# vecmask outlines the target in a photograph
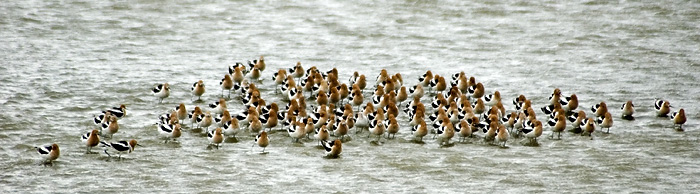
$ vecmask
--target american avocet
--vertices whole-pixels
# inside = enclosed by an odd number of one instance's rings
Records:
[[[167,82],[163,84],[159,84],[152,89],[153,95],[159,99],[159,103],[162,103],[162,100],[170,96],[170,88],[168,83]]]
[[[234,84],[233,85],[233,80],[229,74],[226,74],[223,79],[219,83],[222,90],[221,96],[223,97],[224,95],[224,90],[228,90],[228,98],[230,98],[230,94]]]
[[[214,123],[213,118],[210,111],[208,111],[204,114],[199,116],[196,120],[199,128],[206,128],[207,133],[209,131],[209,127]]]
[[[262,73],[260,69],[256,67],[254,67],[246,74],[246,78],[247,78],[252,82],[258,82],[262,81],[259,79],[262,77]]]
[[[345,135],[347,135],[348,131],[349,131],[349,127],[346,119],[339,119],[341,120],[337,121],[334,127],[334,135],[340,137],[340,140],[343,140]]]
[[[299,142],[299,139],[303,138],[306,134],[305,129],[305,123],[297,121],[296,118],[293,118],[291,122],[292,122],[287,129],[289,136],[293,138],[294,142]]]
[[[239,133],[240,129],[239,123],[237,119],[232,119],[228,121],[221,127],[224,129],[223,134],[228,137],[235,137],[235,135]]]
[[[240,66],[237,66],[233,67],[233,70],[230,66],[229,70],[229,74],[231,75],[233,83],[235,84],[239,84],[245,79],[245,75],[244,74],[246,70],[245,69],[246,67],[239,63],[237,63],[237,65],[240,64]]]
[[[485,104],[490,106],[494,106],[496,103],[501,101],[501,97],[500,92],[496,90],[493,94],[491,94],[484,96],[484,102]]]
[[[431,80],[433,80],[433,75],[431,71],[429,70],[420,77],[419,78],[419,84],[425,87],[429,86]]]
[[[159,124],[159,131],[160,137],[164,139],[166,144],[170,139],[174,141],[181,136],[181,127],[179,123],[174,123],[176,124]]]
[[[655,102],[655,109],[657,112],[657,116],[660,117],[667,117],[670,112],[670,108],[671,106],[669,102],[664,100],[660,100],[658,98]]]
[[[455,132],[459,133],[460,137],[461,137],[460,142],[462,142],[464,141],[466,137],[471,137],[472,135],[472,131],[471,127],[467,121],[463,119],[456,125],[455,126]]]
[[[222,127],[226,123],[231,120],[234,120],[232,116],[231,118],[230,112],[228,110],[224,110],[222,114],[218,115],[215,117],[214,118],[215,123],[217,123],[217,126]]]
[[[341,100],[341,97],[339,92],[337,88],[335,87],[331,87],[329,93],[328,92],[329,102],[331,104],[338,105]]]
[[[484,131],[485,135],[484,136],[484,141],[491,142],[492,142],[495,140],[497,129],[498,131],[498,120],[495,118],[491,118],[493,119],[489,122],[488,123],[488,127],[487,127],[483,129],[488,131]]]
[[[481,98],[477,98],[477,100],[473,103],[472,107],[473,111],[474,114],[479,115],[485,112],[486,111],[486,107],[482,99]]]
[[[94,129],[94,130],[83,135],[82,135],[81,139],[84,144],[85,142],[86,148],[86,154],[91,153],[91,149],[99,144],[100,140],[99,136],[98,135],[98,130]]]
[[[111,114],[110,112],[103,112],[97,115],[94,115],[93,119],[93,123],[101,127],[103,123],[107,122],[108,121]]]
[[[229,65],[228,69],[228,73],[231,75],[235,74],[236,69],[239,68],[240,68],[240,71],[245,72],[246,70],[246,66],[241,62],[235,62],[235,64],[233,65]]]
[[[52,164],[54,160],[56,160],[60,155],[60,150],[58,145],[54,143],[55,144],[36,147],[34,147],[37,151],[43,158],[43,163],[46,164]]]
[[[259,56],[261,57],[256,61],[254,62],[256,62],[254,66],[255,67],[259,69],[261,70],[259,71],[264,71],[266,69],[266,65],[264,61],[264,57],[263,56]]]
[[[371,121],[369,124],[369,129],[370,133],[368,135],[368,139],[371,134],[378,136],[377,137],[377,141],[378,143],[380,139],[383,134],[384,134],[386,127],[384,123],[382,118],[378,118],[380,119],[371,120]]]
[[[605,102],[601,102],[597,104],[596,104],[591,107],[591,111],[595,114],[593,115],[597,117],[603,116],[607,111],[608,113],[607,107]]]
[[[435,91],[438,92],[444,92],[446,90],[447,86],[446,82],[444,78],[445,77],[440,76],[436,78],[438,79],[437,80],[435,86]]]
[[[506,147],[506,144],[509,137],[509,134],[506,129],[504,125],[500,124],[498,124],[497,139],[499,142],[504,144],[500,147]]]
[[[114,116],[110,116],[109,120],[106,122],[102,124],[101,133],[102,136],[112,138],[112,135],[118,132],[119,128],[119,126],[117,118]]]
[[[115,152],[118,154],[118,158],[121,159],[121,155],[123,154],[127,154],[133,152],[135,146],[139,145],[136,140],[133,139],[128,141],[124,140],[115,142],[109,142],[101,141],[100,144],[101,147],[104,147],[104,153],[108,155],[111,159],[111,155],[108,153],[110,152]]]
[[[257,133],[261,131],[263,128],[263,127],[262,123],[258,117],[259,116],[252,116],[250,119],[248,127],[249,131],[253,133]]]
[[[328,157],[337,158],[340,154],[342,151],[342,144],[341,140],[337,139],[336,140],[328,142],[329,141],[323,141],[322,144],[323,148],[325,149]]]
[[[472,86],[467,89],[468,94],[473,98],[479,99],[479,98],[483,97],[485,93],[483,84],[480,82]]]
[[[592,136],[592,134],[595,130],[595,122],[593,118],[587,118],[581,123],[581,127],[585,133],[582,133],[583,136],[586,133],[588,133],[589,137],[591,137],[591,141],[593,139]]]
[[[682,130],[682,125],[687,121],[684,109],[682,107],[679,111],[672,113],[670,118],[673,120],[674,126],[678,126],[678,130]]]
[[[574,133],[581,133],[581,124],[584,120],[588,120],[587,119],[586,113],[582,110],[577,111],[579,112],[575,112],[568,116],[568,119],[572,124],[573,129]]]
[[[291,76],[295,78],[299,78],[303,77],[305,72],[303,66],[302,68],[301,62],[297,62],[296,65],[288,70]]]
[[[622,118],[625,119],[630,120],[634,120],[634,119],[633,115],[635,110],[634,109],[634,104],[631,102],[633,101],[628,101],[621,106],[622,114]]]
[[[419,138],[418,141],[421,142],[422,142],[422,138],[428,133],[427,126],[426,122],[423,120],[419,120],[418,123],[418,125],[413,126],[412,131],[413,134],[415,138]]]
[[[526,121],[523,125],[522,130],[525,136],[529,139],[531,144],[534,142],[536,143],[537,142],[537,138],[541,136],[543,130],[542,129],[542,124],[540,121],[536,120],[534,122],[532,121]]]
[[[201,96],[204,94],[205,90],[205,86],[202,80],[198,80],[200,81],[195,82],[191,88],[191,93],[193,98],[194,96],[198,97],[198,100],[201,100]]]
[[[566,119],[564,114],[557,114],[557,116],[548,120],[548,124],[552,127],[552,133],[551,137],[553,140],[554,134],[555,133],[559,134],[558,135],[558,139],[561,139],[561,132],[565,130],[566,126]]]
[[[314,134],[316,129],[314,126],[313,121],[313,119],[309,117],[308,117],[304,120],[301,121],[306,123],[303,124],[305,124],[304,127],[305,127],[304,130],[306,134],[307,139],[311,139],[309,137],[310,134]]]
[[[126,106],[123,104],[122,104],[118,107],[113,107],[102,112],[103,113],[109,112],[112,116],[114,116],[119,119],[120,119],[126,116],[127,114],[126,110],[127,110]]]
[[[389,114],[389,119],[385,121],[385,124],[387,132],[387,139],[394,138],[395,138],[395,134],[399,132],[400,127],[398,122],[393,114]]]
[[[548,99],[551,102],[548,104],[552,105],[558,103],[560,103],[561,99],[561,90],[559,88],[555,88],[553,92]]]
[[[220,144],[223,142],[222,128],[216,128],[215,130],[209,131],[207,133],[207,137],[210,143],[209,145],[211,146],[215,146],[218,150]]]
[[[570,97],[566,97],[562,100],[560,100],[560,102],[562,106],[563,109],[568,112],[571,112],[578,108],[579,104],[576,94],[572,94]]]
[[[327,129],[325,125],[324,125],[315,130],[314,138],[318,140],[319,140],[319,146],[322,141],[328,141],[330,138],[330,134]]]
[[[254,141],[258,146],[263,148],[263,151],[262,149],[261,153],[265,153],[265,149],[269,144],[270,139],[269,138],[267,132],[263,131],[257,135]],[[253,147],[255,145],[254,143]]]
[[[175,108],[176,113],[177,111],[177,116],[179,120],[180,123],[183,123],[185,119],[189,118],[188,117],[188,114],[185,106],[182,102],[180,105]]]
[[[260,118],[261,122],[262,123],[264,128],[268,128],[270,132],[274,126],[275,128],[278,124],[278,119],[277,111],[273,109],[268,112],[268,114],[265,114]]]
[[[418,84],[410,88],[409,89],[409,93],[412,97],[416,98],[416,97],[420,99],[424,94],[424,90],[422,85]]]
[[[446,117],[442,121],[442,125],[438,128],[436,132],[437,134],[437,140],[439,145],[442,146],[449,144],[450,139],[453,137],[455,132],[454,127],[449,121]]]
[[[217,114],[222,114],[224,110],[228,109],[227,108],[226,101],[224,98],[220,98],[218,101],[211,103],[208,105],[212,112],[213,112]]]
[[[189,119],[190,117],[191,128],[195,127],[194,126],[194,124],[196,124],[198,119],[200,118],[203,113],[201,109],[197,106],[195,106],[194,110],[188,114]]]
[[[613,124],[613,120],[611,114],[608,112],[605,113],[605,114],[599,117],[597,117],[596,121],[601,129],[602,130],[603,128],[607,128],[607,131],[604,133],[609,133],[610,126],[611,128]]]
[[[282,87],[285,83],[287,79],[287,74],[286,70],[282,69],[279,69],[277,73],[276,71],[273,75],[272,79],[278,87]],[[279,91],[275,89],[275,93],[277,93]]]

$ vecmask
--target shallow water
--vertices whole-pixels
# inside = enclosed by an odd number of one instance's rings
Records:
[[[385,193],[408,192],[652,192],[669,191],[679,193],[698,189],[699,166],[698,113],[700,66],[699,3],[694,1],[640,2],[585,1],[569,2],[543,1],[401,1],[381,2],[365,1],[343,2],[312,1],[293,3],[282,1],[133,1],[90,2],[74,1],[13,1],[0,4],[0,109],[1,191],[22,193],[37,191],[64,192],[92,191],[101,192],[218,192],[380,192]],[[340,159],[326,159],[314,140],[295,145],[285,132],[272,133],[268,154],[259,154],[260,148],[251,148],[253,135],[240,135],[238,143],[226,143],[219,149],[207,149],[208,140],[200,134],[185,132],[177,144],[165,144],[158,139],[154,124],[158,116],[182,102],[190,108],[214,102],[219,94],[218,82],[234,62],[254,59],[263,54],[268,65],[261,88],[267,102],[280,102],[269,78],[276,69],[292,67],[298,60],[306,67],[316,66],[323,71],[337,67],[344,82],[356,70],[373,79],[383,67],[391,73],[401,72],[407,86],[416,85],[418,76],[429,70],[445,76],[462,70],[484,84],[488,93],[500,90],[508,110],[513,109],[509,101],[521,93],[532,99],[534,108],[543,106],[554,88],[561,88],[564,94],[577,93],[583,111],[599,101],[606,101],[615,119],[611,134],[593,133],[594,140],[566,132],[561,140],[547,139],[551,132],[547,126],[537,148],[524,146],[512,138],[507,149],[488,145],[477,138],[440,149],[434,139],[426,138],[426,144],[412,144],[406,115],[398,116],[403,125],[396,139],[373,143],[366,133],[355,135],[344,146]],[[119,104],[127,104],[128,116],[120,121],[120,130],[115,139],[137,139],[143,145],[120,161],[108,161],[105,154],[84,154],[85,148],[78,138],[92,127],[92,114]],[[688,119],[683,132],[672,130],[672,121],[654,116],[654,98],[670,100],[674,110],[685,108]],[[32,147],[53,142],[60,144],[62,155],[53,166],[43,167]],[[168,81],[172,89],[171,97],[159,105],[150,93],[151,86]],[[635,121],[619,120],[619,106],[627,100],[633,100],[637,109]],[[189,86],[200,78],[208,88],[201,102],[190,102]],[[231,112],[242,112],[242,104],[232,99],[228,104]],[[538,118],[546,117],[538,110]]]

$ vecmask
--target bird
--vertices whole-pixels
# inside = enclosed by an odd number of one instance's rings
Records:
[[[672,113],[670,119],[673,120],[674,126],[678,126],[678,130],[682,130],[682,125],[687,121],[684,109],[682,107],[679,111]]]
[[[426,122],[424,120],[420,120],[418,125],[413,126],[412,131],[413,134],[415,138],[420,138],[416,141],[422,142],[422,138],[427,135],[428,131]]]
[[[110,116],[111,116],[111,112],[103,112],[101,113],[93,116],[93,123],[96,125],[101,127],[103,123],[108,121]]]
[[[613,124],[613,120],[611,114],[608,112],[606,112],[603,116],[597,117],[596,121],[601,129],[606,128],[607,128],[607,131],[604,133],[609,133],[610,126],[611,128]]]
[[[128,141],[124,140],[115,142],[109,142],[101,141],[100,144],[101,147],[104,147],[104,153],[106,154],[111,158],[109,151],[118,153],[118,158],[121,159],[121,155],[123,154],[127,154],[133,152],[134,148],[138,145],[136,140],[134,139],[133,139]]]
[[[565,130],[566,126],[566,119],[564,114],[558,114],[555,118],[551,118],[548,120],[548,124],[552,127],[552,132],[553,132],[551,137],[553,140],[554,134],[555,133],[559,134],[558,135],[558,139],[561,139],[561,132]]]
[[[176,124],[159,124],[159,131],[160,137],[164,139],[166,144],[170,139],[174,141],[181,136],[181,127],[179,123],[174,123]]]
[[[530,141],[530,143],[536,142],[538,137],[541,136],[542,132],[542,122],[537,120],[533,121],[526,121],[523,125],[522,129],[524,136],[528,138]]]
[[[265,153],[265,149],[269,144],[269,140],[270,140],[267,134],[267,132],[263,131],[262,132],[258,134],[255,138],[255,142],[258,146],[263,148],[263,151],[262,149],[261,153]],[[255,145],[254,143],[253,147]]]
[[[220,145],[223,141],[222,128],[216,128],[216,129],[207,133],[207,137],[210,143],[209,145],[212,146],[216,147],[218,150]]]
[[[571,122],[572,124],[574,133],[581,133],[581,123],[585,120],[587,119],[586,114],[583,110],[579,110],[578,112],[575,112],[571,114],[571,115],[567,117],[570,123]]]
[[[585,133],[582,133],[583,136],[586,133],[590,136],[592,141],[593,137],[592,139],[592,134],[595,130],[595,122],[593,118],[587,118],[589,119],[585,119],[581,124],[581,127]]]
[[[270,131],[275,127],[278,125],[278,118],[277,111],[273,109],[274,110],[270,110],[267,114],[263,114],[260,120],[264,128],[268,128]]]
[[[204,128],[208,129],[205,131],[209,131],[209,127],[214,123],[213,118],[210,111],[208,111],[204,114],[200,114],[198,118],[196,120],[199,127],[200,128]]]
[[[195,126],[194,125],[201,116],[203,113],[200,107],[196,106],[188,115],[189,119],[190,117],[191,128]]]
[[[471,127],[466,120],[462,119],[456,126],[455,124],[455,132],[459,134],[461,138],[459,142],[463,142],[464,141],[466,137],[471,137],[472,135],[472,131]]]
[[[34,147],[39,154],[43,157],[43,163],[46,164],[53,164],[53,160],[54,162],[60,155],[60,151],[59,147],[56,143],[52,143],[54,144],[44,146]]]
[[[237,119],[232,119],[223,124],[222,129],[223,127],[223,134],[228,137],[233,137],[240,132],[240,128],[239,123]]]
[[[224,95],[224,90],[228,90],[229,91],[228,96],[228,98],[230,98],[230,94],[234,84],[233,81],[233,80],[229,74],[226,74],[223,79],[219,83],[222,90],[221,96],[223,97]]]
[[[563,100],[560,100],[560,104],[561,104],[563,109],[568,112],[571,112],[578,108],[579,104],[578,99],[576,94],[573,94],[569,97],[564,97]]]
[[[293,138],[294,142],[299,142],[299,139],[303,138],[306,134],[305,129],[305,123],[297,121],[296,119],[292,119],[292,122],[287,129],[289,136]]]
[[[211,103],[208,105],[212,112],[216,113],[217,114],[221,114],[225,111],[223,110],[227,110],[226,100],[224,98],[220,98],[218,101]]]
[[[113,116],[114,116],[119,119],[120,119],[126,116],[127,114],[126,109],[127,111],[126,105],[122,104],[118,107],[113,107],[102,112],[102,113],[106,114],[108,112]]]
[[[377,142],[379,141],[384,132],[386,127],[384,124],[383,120],[379,119],[371,120],[369,124],[369,128],[370,134],[369,132],[368,137],[373,134],[377,136]]]
[[[503,143],[504,144],[500,147],[506,147],[506,144],[509,137],[509,133],[507,133],[507,131],[504,125],[499,124],[497,135],[497,139],[498,141]]]
[[[323,141],[322,144],[323,147],[326,151],[328,157],[335,158],[339,157],[342,151],[342,144],[341,140],[337,139],[333,141]]]
[[[621,106],[622,114],[622,118],[625,119],[630,120],[634,120],[634,119],[633,115],[635,110],[634,109],[634,104],[631,102],[633,101],[628,101]]]
[[[330,139],[330,135],[325,125],[324,125],[319,128],[316,129],[315,132],[314,138],[318,140],[320,145],[322,141],[327,141]]]
[[[112,135],[118,132],[119,128],[119,126],[117,118],[114,116],[110,116],[108,121],[103,123],[102,126],[101,131],[101,135],[105,137],[109,137],[111,140]]]
[[[177,112],[177,116],[179,120],[179,123],[183,123],[185,119],[189,118],[188,117],[188,114],[185,106],[184,103],[180,103],[180,105],[175,108],[176,112]]]
[[[487,105],[492,106],[496,104],[496,103],[501,101],[501,96],[499,91],[496,91],[492,94],[491,94],[484,96],[484,101],[485,105]]]
[[[654,107],[657,112],[657,116],[660,117],[667,117],[670,112],[670,108],[671,106],[669,102],[670,101],[661,100],[657,99],[656,101],[655,99],[655,107]]]
[[[387,129],[387,139],[392,138],[395,138],[395,134],[398,133],[400,127],[398,122],[393,114],[389,114],[389,119],[385,121],[386,131]],[[393,137],[392,136],[393,134]]]
[[[169,97],[170,93],[170,88],[168,83],[167,82],[163,84],[159,84],[152,89],[153,95],[159,99],[159,103],[162,103],[163,99]]]
[[[335,128],[334,133],[335,136],[340,136],[340,140],[344,140],[343,139],[347,134],[349,130],[349,127],[347,123],[348,119],[343,119],[339,120],[341,121],[336,122],[334,128]],[[353,120],[351,119],[349,119],[349,120]]]
[[[449,144],[450,139],[453,137],[455,132],[454,127],[446,118],[444,119],[443,120],[443,124],[437,130],[438,142],[440,146],[443,146]]]
[[[594,116],[599,117],[603,115],[607,112],[608,112],[607,107],[605,102],[601,102],[597,104],[596,104],[591,107],[591,110],[594,114]]]
[[[94,147],[98,145],[99,145],[100,139],[98,133],[99,133],[97,129],[95,129],[91,131],[83,135],[82,135],[81,139],[84,144],[85,142],[86,148],[87,146],[86,153],[87,154],[92,153],[91,150]]]
[[[201,101],[201,97],[205,92],[205,86],[202,80],[198,80],[200,81],[195,82],[191,88],[191,91],[192,97],[197,96],[199,101],[200,99]]]

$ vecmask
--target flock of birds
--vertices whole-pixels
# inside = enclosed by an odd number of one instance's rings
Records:
[[[337,69],[322,71],[313,66],[305,70],[300,62],[288,69],[280,69],[271,76],[275,84],[274,93],[285,103],[283,108],[275,102],[269,103],[264,99],[256,84],[261,82],[266,65],[262,56],[257,60],[248,61],[247,66],[239,62],[228,67],[228,71],[220,82],[221,98],[205,107],[196,106],[188,111],[183,103],[158,118],[157,126],[160,136],[165,142],[176,141],[182,134],[184,123],[189,122],[189,130],[199,129],[206,133],[210,147],[218,149],[226,138],[234,138],[241,133],[255,134],[254,144],[262,148],[263,153],[270,142],[269,131],[284,130],[294,143],[305,137],[316,139],[329,157],[338,157],[342,151],[342,143],[353,128],[356,135],[368,130],[367,139],[374,135],[378,143],[385,134],[387,139],[393,139],[404,125],[408,124],[415,142],[422,142],[423,137],[431,133],[440,146],[447,145],[456,134],[461,141],[479,135],[486,142],[504,147],[509,138],[527,137],[528,145],[537,145],[537,138],[542,135],[544,122],[551,128],[551,139],[556,135],[559,140],[570,122],[570,132],[591,136],[597,128],[605,129],[607,134],[613,125],[613,118],[605,102],[601,102],[591,107],[590,118],[584,110],[579,110],[579,102],[575,93],[565,97],[557,87],[549,98],[549,104],[539,109],[549,117],[539,120],[531,101],[523,95],[517,96],[512,102],[514,109],[506,111],[499,90],[487,95],[484,85],[461,72],[445,77],[433,73],[429,70],[417,79],[418,83],[412,86],[405,86],[401,73],[390,75],[386,69],[381,70],[372,84],[365,76],[355,71],[346,84],[340,81]],[[97,128],[81,136],[88,154],[96,145],[104,148],[103,152],[111,158],[115,152],[118,156],[131,153],[138,144],[135,139],[108,142],[119,130],[118,120],[128,115],[125,105],[105,110],[94,116],[93,121]],[[35,147],[43,157],[45,164],[50,164],[60,156],[58,144]],[[171,95],[168,82],[153,87],[152,93],[160,103]],[[668,117],[672,107],[668,101],[656,99],[654,106],[658,117]],[[200,100],[206,89],[203,81],[199,80],[191,86],[191,100]],[[680,130],[686,121],[685,113],[682,108],[669,115],[675,127]],[[628,101],[621,106],[622,119],[633,120],[635,111],[633,101]],[[240,113],[232,114],[226,105],[236,98],[246,107]],[[404,114],[409,123],[399,123],[396,118]],[[370,96],[363,93],[369,86],[375,89]],[[422,103],[427,98],[430,104]]]

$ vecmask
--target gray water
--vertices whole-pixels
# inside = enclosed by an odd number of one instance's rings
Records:
[[[698,119],[700,78],[700,4],[696,1],[402,1],[378,2],[362,1],[128,1],[9,1],[0,4],[0,156],[0,182],[2,193],[51,192],[71,193],[83,191],[106,192],[313,192],[437,193],[442,192],[603,192],[667,192],[682,193],[699,189],[700,163]],[[261,88],[267,102],[285,103],[272,91],[274,85],[269,78],[276,69],[292,67],[299,60],[306,68],[315,66],[324,71],[336,67],[345,81],[355,70],[373,79],[383,67],[391,73],[402,72],[406,86],[416,85],[418,76],[429,70],[445,76],[461,71],[483,83],[488,93],[500,90],[507,109],[512,110],[510,100],[521,93],[532,99],[534,108],[544,106],[553,89],[560,88],[564,94],[577,93],[582,109],[590,113],[590,106],[601,101],[606,101],[615,119],[610,135],[596,132],[593,139],[566,132],[561,140],[548,139],[551,132],[547,126],[538,147],[523,146],[518,138],[509,140],[507,149],[489,145],[478,138],[440,148],[435,140],[426,137],[425,144],[412,143],[406,115],[398,116],[403,125],[396,139],[373,143],[362,133],[343,144],[343,155],[337,159],[326,159],[314,140],[295,145],[285,132],[272,133],[268,154],[260,154],[250,134],[240,135],[238,143],[225,143],[219,150],[207,148],[208,140],[200,134],[185,131],[177,144],[161,142],[154,125],[158,115],[184,102],[188,109],[214,102],[220,92],[218,83],[232,63],[254,59],[263,54],[268,65]],[[120,130],[113,139],[137,139],[142,146],[120,160],[109,160],[105,154],[86,154],[79,137],[93,127],[90,119],[101,110],[120,104],[128,105],[128,116],[120,120]],[[669,100],[674,110],[685,108],[688,119],[683,132],[675,131],[669,119],[656,117],[653,108],[654,98]],[[51,166],[42,166],[33,146],[58,143],[63,155]],[[163,82],[171,83],[172,96],[159,105],[150,92],[150,87]],[[208,87],[202,102],[190,102],[189,86],[201,78]],[[621,120],[619,106],[627,100],[634,100],[637,109],[635,121]],[[228,105],[231,112],[243,111],[240,102],[233,98]],[[546,116],[538,111],[541,120]]]

